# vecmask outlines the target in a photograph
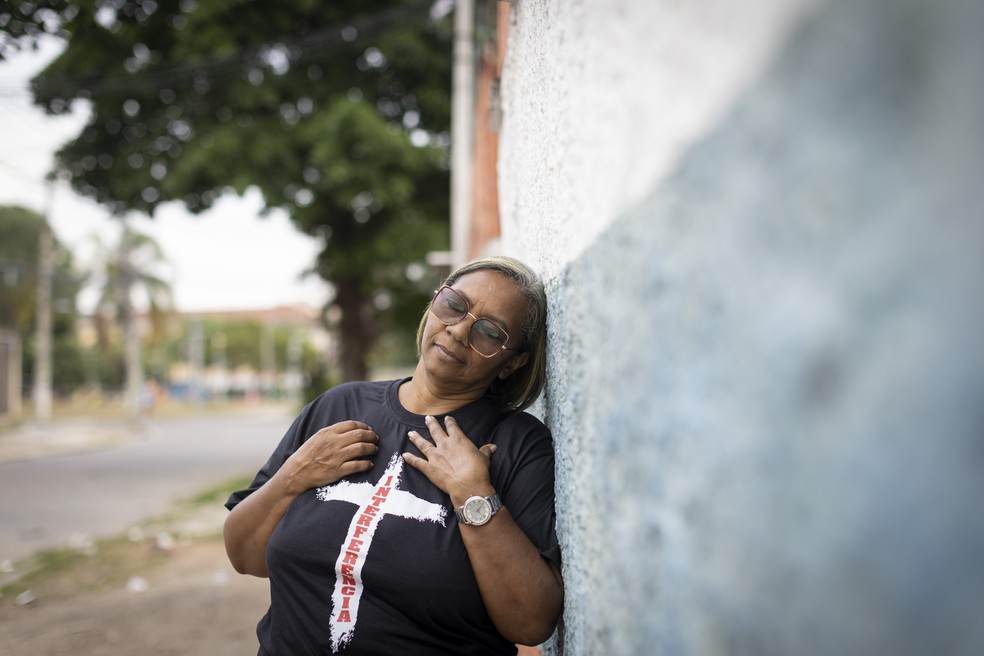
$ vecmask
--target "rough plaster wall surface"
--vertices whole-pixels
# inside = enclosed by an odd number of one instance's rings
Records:
[[[503,246],[543,271],[548,279],[557,274],[621,214],[639,202],[660,178],[674,167],[683,153],[715,124],[721,114],[764,67],[792,28],[819,0],[756,0],[752,2],[723,2],[719,0],[525,0],[513,3],[502,90],[503,117],[499,176],[512,182],[499,190]]]
[[[630,210],[609,196],[613,221],[550,278],[550,385],[541,409],[555,433],[558,462],[558,523],[567,593],[562,639],[550,649],[565,654],[923,655],[984,653],[984,372],[984,149],[983,3],[972,0],[859,0],[827,3],[803,20],[761,74]],[[555,268],[583,228],[575,208],[540,207],[520,196],[562,198],[561,185],[594,190],[591,167],[569,166],[538,138],[541,154],[531,162],[528,144],[507,143],[501,185],[513,208],[517,239],[545,272]],[[550,133],[555,113],[574,111],[568,102],[559,110],[532,102],[513,116],[509,140]],[[540,68],[548,97],[570,70],[560,42],[524,64]],[[554,3],[519,2],[518,30],[563,21]],[[635,154],[623,141],[612,140],[598,156],[609,163]],[[647,4],[620,3],[622,22],[650,16]],[[556,145],[567,155],[584,147],[566,132]],[[513,67],[527,61],[511,51]]]

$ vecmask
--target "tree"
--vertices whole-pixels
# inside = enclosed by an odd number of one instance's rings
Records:
[[[448,247],[448,168],[451,44],[449,21],[430,18],[431,1],[397,0],[280,3],[273,0],[198,3],[194,0],[91,0],[66,7],[56,2],[18,2],[4,28],[17,43],[34,38],[26,28],[67,35],[67,50],[33,81],[35,100],[51,113],[66,112],[75,100],[88,100],[92,116],[80,135],[57,153],[58,170],[77,190],[121,214],[132,209],[152,213],[163,202],[178,200],[195,213],[209,208],[222,193],[259,187],[268,208],[284,207],[301,230],[321,240],[324,247],[312,269],[332,285],[340,330],[343,375],[350,379],[366,376],[366,356],[382,330],[400,326],[410,335],[434,280],[407,280],[406,267],[422,261],[429,250]]]
[[[144,381],[139,335],[133,297],[139,293],[146,300],[151,331],[150,338],[151,343],[165,340],[166,315],[173,309],[173,300],[170,286],[160,273],[168,262],[160,246],[151,236],[135,231],[124,221],[118,244],[107,245],[97,239],[96,265],[91,274],[91,282],[99,291],[95,317],[100,348],[109,350],[111,326],[117,324],[122,328],[124,348],[126,405],[131,415],[138,416],[140,409],[140,393]]]
[[[39,243],[44,218],[33,211],[19,207],[0,207],[0,325],[17,332],[23,345],[25,382],[33,384],[35,356],[34,339],[37,314],[36,295]],[[76,301],[83,278],[76,270],[71,253],[54,238],[53,249],[52,312],[53,318],[52,327],[54,355],[52,377],[55,391],[63,394],[71,392],[82,384],[84,379],[81,354],[76,341]]]

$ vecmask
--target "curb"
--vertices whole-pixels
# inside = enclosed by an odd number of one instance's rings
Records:
[[[71,420],[57,420],[47,423],[27,423],[0,432],[0,463],[18,462],[64,455],[72,455],[100,449],[106,449],[126,443],[143,432],[139,425],[129,425],[124,422],[115,423]]]

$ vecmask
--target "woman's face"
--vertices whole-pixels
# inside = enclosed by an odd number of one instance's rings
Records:
[[[467,315],[458,323],[448,326],[429,312],[422,336],[421,360],[430,375],[458,383],[465,389],[487,388],[495,379],[508,377],[527,361],[529,354],[516,350],[503,350],[488,358],[482,356],[470,347],[470,331],[477,318],[488,318],[508,333],[506,349],[515,349],[522,345],[521,327],[526,318],[527,304],[514,282],[507,276],[497,271],[481,270],[462,275],[451,287],[469,304],[467,309],[475,318]]]

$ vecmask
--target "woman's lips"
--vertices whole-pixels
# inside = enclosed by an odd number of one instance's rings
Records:
[[[463,364],[463,360],[458,357],[449,349],[445,347],[440,344],[435,342],[435,347],[444,358],[455,362]]]

